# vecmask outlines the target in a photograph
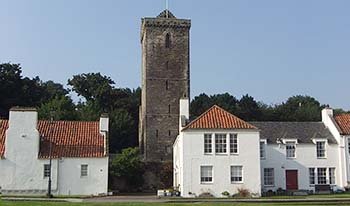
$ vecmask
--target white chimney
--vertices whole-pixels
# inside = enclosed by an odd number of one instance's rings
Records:
[[[329,119],[330,120],[331,117],[333,117],[333,109],[327,106],[327,107],[324,108],[321,113],[322,115],[322,122],[326,123]]]
[[[189,99],[185,98],[181,99],[180,98],[179,116],[180,120],[179,118],[179,133],[182,129],[182,128],[186,126],[186,123],[189,118]]]
[[[25,156],[29,158],[33,158],[33,155],[36,159],[39,151],[39,144],[40,142],[39,133],[37,129],[38,117],[37,109],[33,108],[18,107],[14,107],[10,109],[9,118],[9,127],[6,133],[5,147],[6,147],[5,153],[5,157],[9,157],[23,154]]]
[[[104,146],[105,150],[104,148],[105,156],[108,152],[108,140],[109,124],[109,119],[108,114],[105,113],[100,116],[99,125],[100,134],[103,135],[104,139]]]

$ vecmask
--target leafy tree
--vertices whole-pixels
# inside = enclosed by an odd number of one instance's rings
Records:
[[[237,116],[238,116],[244,120],[255,121],[261,120],[262,118],[262,111],[258,104],[254,99],[253,97],[247,94],[243,96],[242,97],[238,103],[238,109]]]
[[[112,161],[110,165],[110,174],[116,177],[124,178],[127,180],[128,184],[133,186],[136,187],[142,185],[143,181],[142,175],[144,171],[143,170],[143,165],[138,148],[127,148],[122,150],[121,154],[117,155]]]
[[[50,119],[51,115],[51,112],[54,112],[53,115],[54,120],[76,120],[78,116],[77,117],[77,113],[75,109],[75,105],[73,102],[69,97],[65,96],[57,96],[42,105],[41,105],[38,110],[38,115],[40,119]]]

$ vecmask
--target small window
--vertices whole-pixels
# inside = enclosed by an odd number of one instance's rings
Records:
[[[169,88],[169,83],[167,79],[165,83],[166,83],[166,90],[170,89]]]
[[[171,112],[171,105],[169,103],[168,108],[168,114],[172,113]]]
[[[213,167],[211,166],[201,166],[200,170],[202,171],[200,171],[201,175],[201,183],[209,183],[213,182],[213,177],[212,173]]]
[[[51,173],[50,169],[51,171],[50,166],[49,164],[44,164],[44,169],[43,174],[44,172],[44,178],[46,178],[50,177],[50,171]]]
[[[266,157],[265,145],[265,141],[260,141],[260,157],[261,159],[265,159]]]
[[[167,32],[165,42],[165,46],[166,48],[170,48],[171,44],[170,34],[168,33]]]
[[[286,142],[286,157],[289,158],[294,158],[296,157],[295,153],[296,149],[295,142]]]
[[[267,186],[274,186],[274,169],[272,168],[264,168],[264,185]]]
[[[322,141],[318,141],[320,142],[316,142],[316,146],[317,158],[325,158],[326,156],[326,142]]]
[[[317,168],[317,174],[318,184],[327,184],[326,172],[326,168]]]
[[[329,184],[334,185],[335,183],[335,168],[329,168]]]
[[[159,135],[159,131],[158,130],[154,131],[156,132],[156,137],[157,139]]]
[[[171,136],[171,130],[168,130],[168,136]]]
[[[230,153],[233,154],[238,154],[238,141],[237,134],[230,134]]]
[[[87,177],[88,175],[88,165],[84,164],[85,165],[81,165],[81,177]]]
[[[242,183],[243,181],[243,167],[241,166],[231,166],[231,183]]]
[[[309,183],[310,185],[314,185],[315,183],[315,168],[309,168]]]
[[[215,134],[215,151],[218,155],[219,154],[227,153],[227,149],[226,134]]]
[[[213,153],[212,152],[212,134],[204,134],[204,153],[209,154]]]

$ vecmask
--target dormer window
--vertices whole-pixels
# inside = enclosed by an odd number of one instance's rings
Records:
[[[171,44],[170,34],[168,32],[166,35],[165,42],[165,46],[166,48],[170,48]]]
[[[296,146],[295,142],[291,141],[287,141],[286,144],[286,157],[289,158],[295,158],[296,156]]]

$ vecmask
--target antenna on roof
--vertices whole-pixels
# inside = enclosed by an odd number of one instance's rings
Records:
[[[166,0],[166,18],[169,18],[169,2],[170,1]]]

